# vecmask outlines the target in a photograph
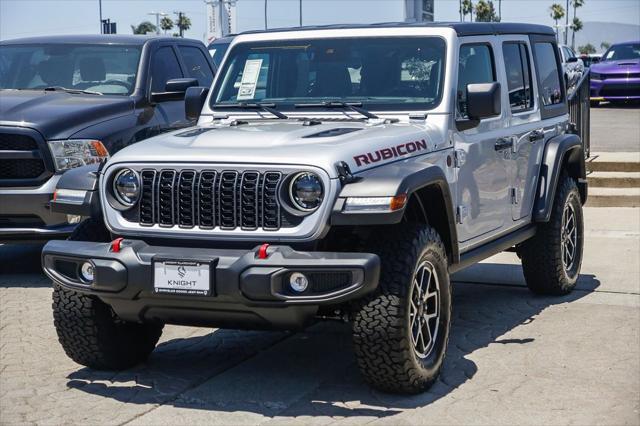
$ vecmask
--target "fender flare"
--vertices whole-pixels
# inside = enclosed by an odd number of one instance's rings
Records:
[[[379,225],[390,225],[400,223],[405,213],[405,208],[392,212],[374,213],[368,212],[346,213],[342,211],[347,197],[378,197],[393,196],[405,194],[409,197],[428,187],[437,187],[442,195],[445,208],[448,236],[442,236],[443,240],[449,240],[449,250],[451,257],[450,262],[455,263],[459,261],[458,241],[453,200],[448,181],[444,172],[439,166],[424,167],[424,165],[415,165],[412,172],[410,164],[394,164],[387,168],[378,168],[359,174],[359,181],[345,185],[342,189],[333,207],[330,223],[333,226],[347,225],[356,226]]]
[[[66,171],[60,178],[56,186],[56,193],[60,190],[84,191],[84,197],[82,198],[78,195],[79,202],[74,202],[61,196],[56,196],[51,203],[51,210],[55,212],[83,216],[100,217],[101,213],[98,186],[99,178],[99,173],[103,163],[84,166]]]
[[[587,192],[586,170],[582,140],[576,134],[562,134],[549,139],[545,147],[538,180],[538,186],[533,211],[533,217],[535,222],[549,222],[558,182],[563,169],[566,169],[570,176],[576,179],[580,193],[582,204],[586,203],[587,197]]]

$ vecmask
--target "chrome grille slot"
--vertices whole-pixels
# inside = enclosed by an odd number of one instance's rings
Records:
[[[204,171],[200,173],[199,178],[197,191],[198,201],[198,222],[200,227],[203,228],[212,229],[215,225],[215,184],[217,173],[214,171]]]
[[[285,212],[281,210],[278,193],[283,174],[279,172],[196,170],[191,169],[179,170],[155,170],[143,169],[140,173],[141,181],[141,195],[139,207],[139,224],[145,226],[158,225],[162,227],[173,227],[230,230],[238,229],[247,230],[279,230],[282,226],[291,227],[281,217]]]
[[[177,216],[179,225],[185,227],[191,227],[195,226],[195,193],[196,171],[182,171],[179,176],[178,183],[178,190],[177,199],[178,211]]]
[[[262,188],[262,217],[263,221],[262,226],[265,230],[276,230],[280,228],[280,205],[277,198],[277,192],[280,181],[282,177],[282,174],[278,172],[268,172],[264,174]]]
[[[174,215],[175,209],[174,202],[175,184],[176,172],[171,170],[162,170],[159,179],[157,186],[157,211],[158,223],[162,226],[174,226]]]
[[[152,170],[143,170],[141,173],[142,189],[139,213],[139,220],[142,225],[151,225],[155,223],[154,208],[154,199],[155,191],[154,191],[156,176],[156,171]]]
[[[255,172],[246,172],[242,174],[240,186],[240,210],[239,214],[240,220],[240,226],[244,229],[257,229],[259,225],[258,222],[258,185],[260,177],[259,173]]]
[[[236,228],[236,199],[236,188],[238,176],[238,172],[232,171],[221,172],[218,184],[218,204],[219,218],[218,223],[221,229],[232,229]]]

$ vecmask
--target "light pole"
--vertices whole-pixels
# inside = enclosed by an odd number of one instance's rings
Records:
[[[302,0],[299,0],[299,26],[302,27]]]
[[[160,33],[160,16],[167,16],[167,13],[161,12],[151,12],[147,14],[150,15],[155,15],[156,19],[156,34],[159,35]]]
[[[103,34],[103,30],[102,13],[102,0],[98,0],[99,6],[99,14],[100,30],[100,34]]]
[[[267,0],[264,0],[264,22],[265,30],[269,29],[268,28],[267,17],[267,10],[268,12],[267,4]]]

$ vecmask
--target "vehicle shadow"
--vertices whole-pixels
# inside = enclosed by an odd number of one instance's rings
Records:
[[[40,256],[42,251],[43,243],[35,243],[33,244],[0,244],[0,287],[28,287],[32,288],[45,287],[51,287],[51,281],[42,273]]]
[[[440,378],[429,391],[418,395],[392,395],[374,391],[365,384],[355,364],[348,325],[335,323],[319,324],[301,333],[247,332],[219,330],[205,336],[167,341],[159,346],[145,365],[120,373],[97,372],[83,367],[68,376],[68,387],[123,402],[142,404],[152,403],[200,410],[224,423],[225,416],[238,411],[285,419],[300,416],[365,416],[381,418],[395,415],[405,410],[431,404],[474,378],[479,368],[470,355],[491,345],[527,345],[535,341],[534,330],[527,336],[527,325],[533,323],[542,311],[553,305],[571,303],[593,292],[601,284],[594,275],[581,275],[579,288],[570,295],[559,297],[535,296],[520,284],[504,284],[454,283],[453,322],[446,361]],[[520,265],[483,264],[482,268],[497,268],[499,272],[517,275]],[[517,337],[503,336],[518,326]]]

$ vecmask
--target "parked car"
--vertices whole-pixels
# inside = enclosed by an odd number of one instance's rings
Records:
[[[208,47],[209,52],[213,60],[215,67],[218,68],[221,64],[225,54],[235,35],[219,38],[210,43]]]
[[[582,139],[570,131],[566,89],[554,31],[547,26],[497,23],[438,23],[316,27],[240,34],[233,41],[211,89],[188,88],[185,105],[189,116],[200,116],[197,126],[156,137],[121,150],[98,170],[94,165],[74,170],[61,178],[55,208],[102,211],[79,226],[82,231],[69,241],[50,241],[43,249],[43,268],[54,281],[53,316],[61,345],[72,360],[95,369],[121,370],[145,360],[154,348],[165,324],[242,328],[299,329],[321,319],[339,319],[351,322],[357,363],[367,381],[380,390],[405,393],[421,392],[434,383],[443,364],[451,325],[452,294],[449,274],[504,250],[515,250],[521,258],[527,285],[535,293],[561,296],[574,290],[580,271],[584,239],[582,207],[588,197]]]
[[[184,92],[188,86],[210,85],[213,79],[213,65],[203,43],[193,40],[164,37],[82,35],[78,36],[52,36],[0,41],[0,241],[66,238],[72,231],[79,218],[52,212],[49,205],[60,174],[71,168],[102,161],[125,146],[160,133],[194,124],[184,113]]]
[[[590,68],[591,90],[590,96],[592,106],[597,106],[601,101],[620,102],[635,100],[640,100],[640,41],[614,44],[603,54],[601,61]]]
[[[577,56],[575,52],[571,47],[564,45],[559,45],[561,54],[566,86],[571,89],[576,85],[584,73],[585,67],[583,61],[579,58]]]

